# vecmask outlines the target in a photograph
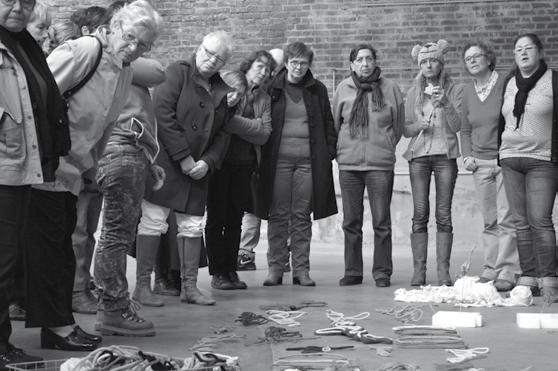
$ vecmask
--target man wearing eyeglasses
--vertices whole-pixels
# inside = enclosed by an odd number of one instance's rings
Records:
[[[149,244],[154,249],[158,246],[160,236],[167,231],[168,227],[166,220],[171,209],[175,210],[178,228],[177,239],[182,279],[181,301],[201,305],[212,305],[216,302],[197,288],[197,278],[200,259],[202,249],[203,217],[205,211],[209,174],[219,167],[229,142],[229,137],[222,128],[229,118],[226,95],[231,90],[220,77],[218,72],[230,59],[232,52],[232,39],[225,31],[216,31],[205,36],[202,42],[190,59],[171,64],[166,71],[166,80],[154,90],[153,100],[159,128],[160,151],[156,163],[164,169],[167,176],[163,187],[156,191],[149,191],[153,188],[148,184],[142,207],[142,215],[138,229],[137,241],[143,244]]]

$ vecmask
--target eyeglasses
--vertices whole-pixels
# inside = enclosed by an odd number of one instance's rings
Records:
[[[374,62],[374,58],[370,56],[365,56],[367,57],[359,57],[354,60],[353,63],[360,64],[366,63],[370,64]]]
[[[217,62],[224,64],[226,63],[226,60],[221,56],[219,54],[208,49],[202,44],[201,46],[209,60],[213,59],[217,60]]]
[[[34,7],[36,2],[34,1],[36,0],[18,0],[20,4],[20,6],[27,10],[32,10]],[[17,0],[0,0],[4,5],[13,7],[15,5],[16,1]]]
[[[305,61],[289,60],[288,64],[292,67],[295,68],[299,67],[301,68],[305,68],[309,67],[309,62]]]
[[[534,51],[536,47],[535,46],[534,44],[529,44],[522,47],[519,47],[515,48],[514,52],[517,54],[521,54],[524,52],[522,51],[530,52]]]
[[[138,51],[142,53],[150,51],[152,47],[152,44],[147,44],[138,40],[136,36],[131,33],[127,32],[124,32],[122,25],[120,25],[122,37],[122,40],[126,42],[131,45],[134,45]]]
[[[465,63],[470,63],[474,60],[478,60],[482,57],[486,56],[486,54],[482,53],[476,53],[478,54],[474,54],[465,58],[464,59]]]

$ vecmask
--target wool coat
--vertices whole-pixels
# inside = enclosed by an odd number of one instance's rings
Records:
[[[303,80],[303,99],[308,118],[313,190],[312,195],[312,209],[314,221],[337,213],[336,198],[334,188],[332,170],[332,161],[336,156],[336,147],[337,137],[327,89],[321,82],[313,78],[309,70]],[[271,135],[262,149],[262,158],[260,168],[260,183],[258,189],[258,201],[255,214],[264,219],[268,220],[269,216],[278,157],[278,153],[281,141],[286,107],[286,71],[284,67],[278,74],[270,85],[272,129]]]
[[[232,90],[220,77],[218,72],[209,79],[212,95],[204,88],[201,77],[197,71],[194,56],[189,60],[172,63],[166,70],[166,80],[154,89],[153,100],[158,126],[158,139],[161,148],[155,162],[165,170],[166,179],[162,188],[152,192],[152,179],[148,176],[145,199],[151,203],[169,208],[180,213],[204,216],[207,197],[208,176],[220,165],[229,143],[229,134],[225,132],[224,127],[230,116],[226,98],[227,93]],[[203,179],[195,180],[181,172],[180,161],[191,155],[195,161],[202,160],[208,164],[209,172]]]

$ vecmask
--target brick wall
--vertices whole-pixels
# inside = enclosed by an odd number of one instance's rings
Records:
[[[349,48],[352,43],[366,41],[371,43],[379,50],[379,62],[385,76],[395,79],[405,92],[418,69],[410,57],[410,50],[414,44],[446,38],[453,47],[447,56],[449,69],[458,81],[464,81],[463,66],[460,61],[461,47],[470,39],[485,38],[494,42],[499,56],[497,69],[506,71],[512,63],[512,41],[519,32],[536,32],[545,44],[547,60],[551,66],[558,67],[558,1],[542,0],[521,1],[505,0],[449,0],[441,1],[419,0],[415,1],[395,0],[388,1],[338,0],[152,0],[166,20],[166,29],[151,54],[167,64],[172,61],[185,58],[199,43],[204,35],[211,30],[224,29],[232,33],[235,39],[235,54],[230,68],[234,67],[243,56],[256,49],[277,47],[296,40],[301,40],[312,45],[316,54],[313,71],[331,90],[347,73]],[[77,6],[108,5],[108,1],[49,0],[55,10],[55,17],[67,17]]]

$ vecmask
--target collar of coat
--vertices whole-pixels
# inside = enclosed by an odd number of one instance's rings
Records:
[[[287,82],[286,76],[287,74],[287,70],[284,66],[277,74],[274,78],[271,84],[271,89],[284,89]],[[313,76],[309,68],[306,74],[302,80],[304,88],[308,88],[315,85],[316,81]]]

